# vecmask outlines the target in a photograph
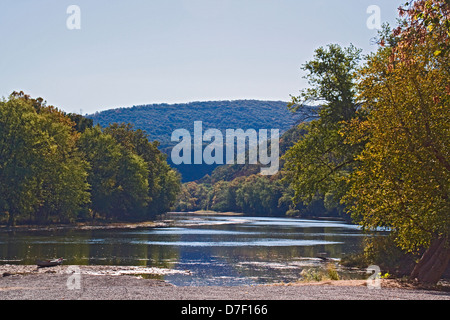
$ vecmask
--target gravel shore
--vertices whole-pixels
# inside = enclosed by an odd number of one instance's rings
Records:
[[[188,272],[165,269],[138,267],[97,266],[84,266],[75,268],[66,266],[38,269],[34,266],[5,266],[0,266],[0,300],[399,300],[450,300],[450,292],[401,287],[397,286],[392,283],[384,281],[380,289],[368,289],[364,281],[332,281],[317,283],[304,283],[289,285],[270,285],[227,287],[177,287],[160,280],[144,279],[135,275],[152,274],[163,274],[167,272]],[[73,284],[79,284],[78,288]]]

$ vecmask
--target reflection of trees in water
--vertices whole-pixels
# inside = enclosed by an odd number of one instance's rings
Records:
[[[149,246],[144,242],[149,239],[150,235],[146,233],[139,235],[139,241],[130,244],[126,234],[117,230],[65,230],[52,232],[48,231],[26,233],[22,232],[6,233],[0,236],[3,244],[0,244],[0,253],[3,260],[18,260],[24,264],[35,264],[37,259],[48,259],[61,257],[65,259],[64,264],[73,265],[133,265],[166,268],[172,268],[174,264],[179,258],[179,249],[167,246]],[[177,240],[176,236],[171,236],[173,241]]]
[[[302,269],[301,258],[316,257],[319,253],[326,252],[329,257],[339,258],[353,250],[357,244],[362,242],[363,237],[354,235],[360,231],[329,227],[309,227],[270,225],[246,224],[199,225],[192,228],[219,231],[233,231],[237,234],[178,234],[153,232],[147,229],[121,230],[117,229],[101,230],[62,230],[53,232],[18,233],[14,235],[0,234],[0,251],[2,258],[11,257],[25,260],[19,263],[34,264],[36,259],[62,257],[66,259],[65,264],[82,265],[92,264],[111,265],[133,265],[164,268],[176,268],[179,263],[194,261],[210,263],[207,268],[216,268],[215,263],[224,264],[228,270],[240,277],[266,277],[300,273]],[[309,246],[243,246],[221,247],[217,246],[197,247],[183,247],[168,245],[148,245],[154,241],[163,241],[169,244],[175,242],[204,241],[247,242],[276,239],[293,240],[314,240],[336,242],[343,242],[343,244],[324,244]],[[293,267],[289,269],[277,269],[278,266]],[[189,221],[190,217],[184,215],[182,219]],[[219,267],[216,272],[222,272],[225,268]],[[212,222],[223,222],[214,220]],[[350,236],[346,236],[347,231]]]
[[[89,263],[89,241],[92,237],[92,230],[86,230],[82,232],[78,232],[73,230],[65,230],[63,231],[48,231],[16,232],[6,233],[1,236],[4,244],[0,246],[1,257],[6,260],[11,259],[16,259],[25,264],[35,264],[37,259],[49,259],[62,257],[66,260],[64,264],[85,265]],[[73,240],[76,243],[72,244]]]
[[[146,243],[151,240],[152,234],[149,232],[141,232],[132,244],[130,242],[126,233],[122,233],[118,240],[122,243],[116,244],[112,243],[103,245],[95,245],[91,246],[90,256],[94,258],[101,257],[105,259],[103,264],[108,265],[134,265],[150,267],[169,268],[173,268],[174,264],[179,258],[179,249],[174,247],[149,245]],[[179,237],[171,235],[170,237],[170,241],[176,241]]]

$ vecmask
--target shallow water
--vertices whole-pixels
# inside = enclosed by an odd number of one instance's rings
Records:
[[[101,230],[67,230],[0,233],[0,264],[34,264],[36,259],[65,257],[65,264],[82,265],[96,264],[105,265],[128,265],[156,267],[191,271],[189,275],[183,274],[171,274],[158,277],[176,285],[237,285],[295,281],[300,278],[300,272],[305,268],[317,267],[323,264],[317,256],[326,253],[328,257],[337,260],[360,249],[365,235],[358,226],[342,222],[285,218],[228,216],[200,216],[181,214],[167,214],[161,218],[171,220],[172,228],[113,229]]]

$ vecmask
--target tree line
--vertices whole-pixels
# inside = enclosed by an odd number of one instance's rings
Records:
[[[328,217],[335,217],[346,218],[341,207],[329,201],[328,197],[317,197],[310,203],[306,205],[301,203],[293,204],[292,199],[294,195],[294,191],[289,184],[282,180],[281,175],[277,175],[270,177],[264,176],[257,174],[253,174],[248,176],[243,176],[236,178],[231,181],[220,180],[213,184],[202,182],[190,182],[183,184],[175,206],[175,210],[183,212],[190,212],[197,211],[236,212],[244,213],[245,215],[270,216],[291,216],[307,218]]]
[[[151,218],[170,209],[180,188],[180,175],[167,164],[166,156],[158,150],[158,143],[149,141],[144,131],[135,129],[129,124],[114,124],[104,128],[93,125],[93,121],[77,114],[67,114],[48,104],[41,98],[34,99],[22,92],[15,92],[0,102],[0,221],[12,225],[19,223],[68,223],[80,220],[92,219],[115,220],[138,220]]]

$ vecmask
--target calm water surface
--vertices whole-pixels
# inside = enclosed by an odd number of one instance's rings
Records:
[[[173,227],[159,228],[93,230],[70,230],[0,233],[0,264],[34,264],[37,259],[62,257],[66,259],[65,264],[76,265],[130,265],[166,268],[191,271],[191,275],[177,274],[161,276],[165,280],[176,285],[232,285],[255,284],[297,280],[302,269],[320,265],[321,261],[315,257],[322,253],[327,253],[330,258],[339,259],[360,249],[365,235],[357,226],[342,222],[285,218],[229,216],[198,216],[182,214],[167,214],[161,218],[172,220]]]

